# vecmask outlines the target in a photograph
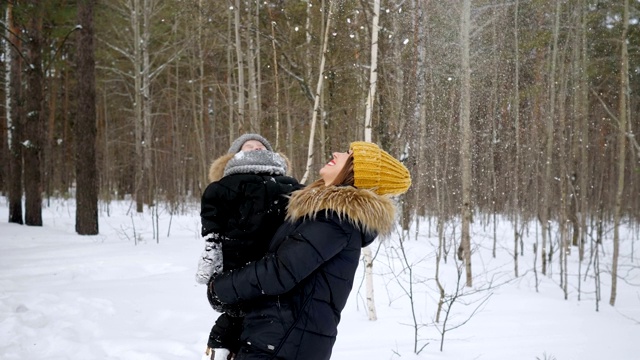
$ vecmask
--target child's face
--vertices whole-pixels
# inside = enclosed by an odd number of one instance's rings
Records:
[[[254,140],[247,140],[242,146],[240,150],[241,151],[247,151],[262,150],[266,150],[266,147],[260,141]]]

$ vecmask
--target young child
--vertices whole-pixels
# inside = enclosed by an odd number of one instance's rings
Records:
[[[301,187],[297,180],[287,175],[287,161],[282,155],[275,153],[267,140],[258,134],[244,134],[232,143],[227,154],[220,157],[213,162],[209,171],[209,178],[211,182],[205,190],[201,200],[201,213],[202,235],[205,241],[205,248],[199,261],[196,281],[201,284],[207,284],[213,276],[219,274],[223,271],[236,269],[263,256],[274,233],[284,221],[289,194]],[[225,306],[208,297],[212,307],[221,314],[211,330],[204,359],[230,359],[240,347],[239,338],[242,327],[242,308]]]

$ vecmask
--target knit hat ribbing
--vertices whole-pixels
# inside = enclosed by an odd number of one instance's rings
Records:
[[[273,149],[269,142],[265,138],[258,134],[251,133],[247,133],[242,135],[235,140],[234,140],[229,149],[227,153],[236,153],[240,151],[245,142],[251,140],[255,140],[261,142],[265,147],[268,151],[273,151]]]
[[[234,174],[244,174],[248,173],[257,174],[286,175],[287,167],[285,159],[280,154],[264,150],[262,151],[244,151],[236,153],[227,163],[224,170],[223,176]]]
[[[411,178],[408,169],[399,161],[373,143],[365,142],[352,142],[350,146],[353,158],[354,174],[355,187],[370,189],[380,195],[398,195],[406,192],[411,184]]]

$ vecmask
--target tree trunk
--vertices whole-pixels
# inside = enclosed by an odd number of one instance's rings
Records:
[[[140,30],[140,17],[141,9],[140,0],[133,0],[133,7],[131,17],[131,25],[133,29],[134,44],[133,48],[134,88],[134,121],[135,175],[135,184],[136,212],[142,213],[144,209],[144,185],[146,177],[144,171],[144,148],[143,144],[144,138],[143,131],[143,110],[142,81],[142,55],[141,44],[142,40]]]
[[[247,73],[248,80],[248,93],[249,95],[248,102],[249,113],[248,117],[249,122],[248,131],[254,133],[261,133],[260,125],[258,95],[258,86],[259,80],[256,68],[259,57],[256,52],[257,51],[254,38],[249,35],[248,40]]]
[[[207,168],[208,159],[207,158],[207,149],[206,145],[207,139],[205,125],[205,114],[207,111],[204,99],[205,87],[205,55],[202,31],[205,23],[202,13],[198,12],[197,34],[196,45],[199,56],[197,60],[198,70],[197,105],[196,107],[195,100],[193,105],[195,128],[197,132],[194,135],[197,142],[200,158],[198,163],[199,173],[201,173],[202,188],[200,190],[204,189],[208,183]],[[202,7],[202,0],[199,1],[199,6]]]
[[[248,92],[249,96],[248,100],[249,116],[249,131],[255,133],[261,133],[260,120],[260,106],[258,92],[258,88],[260,80],[259,63],[260,65],[259,44],[259,38],[247,35],[248,49],[247,63],[248,81]],[[258,19],[260,4],[256,4],[256,13],[254,17],[248,16],[250,18]],[[257,29],[257,24],[255,24]]]
[[[427,54],[426,17],[427,13],[426,8],[426,3],[418,0],[415,4],[415,19],[414,26],[415,30],[416,60],[415,74],[416,80],[415,86],[416,98],[413,107],[413,114],[412,118],[416,126],[412,130],[412,135],[407,137],[410,150],[409,152],[413,154],[415,160],[414,164],[408,164],[414,180],[414,184],[405,196],[405,201],[402,205],[412,210],[406,221],[411,222],[411,218],[416,219],[422,214],[421,209],[424,209],[424,204],[423,193],[426,189],[425,185],[426,163],[425,157],[426,153],[422,147],[426,144],[427,112],[427,81],[426,70]],[[415,226],[415,236],[418,237],[419,226]]]
[[[151,151],[154,147],[152,143],[154,140],[152,133],[152,121],[151,80],[152,80],[150,58],[151,24],[151,0],[143,0],[142,17],[143,21],[142,25],[141,44],[142,67],[140,71],[142,79],[141,97],[143,106],[142,113],[142,159],[143,173],[141,187],[141,191],[144,195],[144,201],[151,207],[154,203],[154,176],[152,176],[152,156]]]
[[[589,110],[588,95],[589,94],[587,73],[583,70],[588,68],[587,51],[587,9],[586,0],[582,0],[581,5],[581,27],[580,31],[581,35],[581,59],[580,68],[579,93],[578,95],[580,99],[579,107],[580,127],[581,145],[580,158],[579,188],[580,200],[580,237],[579,252],[580,260],[584,259],[584,251],[587,234],[588,200],[587,196],[588,192],[588,180],[590,179],[588,159],[589,129]]]
[[[558,100],[558,129],[562,140],[558,142],[558,162],[560,166],[557,170],[559,174],[560,202],[558,212],[559,219],[558,224],[560,236],[559,255],[561,278],[560,284],[564,294],[565,300],[568,299],[568,262],[567,260],[570,250],[568,235],[568,217],[567,213],[569,197],[567,184],[568,176],[567,166],[568,161],[565,144],[568,136],[569,136],[566,123],[566,107],[568,72],[566,70],[566,53],[563,51],[560,63],[559,77],[560,85]]]
[[[96,0],[78,0],[78,24],[83,26],[78,35],[76,59],[77,91],[77,110],[75,128],[75,144],[76,182],[77,186],[76,197],[76,232],[81,235],[98,235],[98,191],[96,153],[96,101],[95,78],[93,11]]]
[[[372,17],[371,48],[371,62],[369,76],[369,88],[365,109],[364,136],[365,141],[372,141],[372,111],[375,98],[378,71],[377,67],[378,57],[378,46],[379,24],[380,0],[374,0],[374,5]]]
[[[28,23],[28,59],[30,63],[27,72],[26,106],[27,112],[24,137],[24,164],[25,200],[25,221],[26,225],[42,226],[42,178],[41,169],[42,151],[45,125],[43,108],[44,102],[43,90],[44,86],[44,80],[42,64],[42,22],[43,14],[41,1],[33,0],[32,4],[34,13]]]
[[[56,69],[51,72],[57,74],[49,77],[48,96],[45,96],[48,100],[47,128],[44,152],[43,154],[44,172],[44,191],[48,203],[54,189],[60,189],[60,184],[55,181],[56,179],[55,174],[62,168],[60,164],[64,161],[57,161],[55,154],[57,152],[54,146],[55,129],[58,86],[58,81],[63,82],[64,80],[62,76],[57,76],[63,72]]]
[[[23,120],[24,114],[23,110],[22,89],[22,59],[19,54],[21,47],[20,39],[14,34],[18,34],[18,29],[14,21],[13,14],[13,2],[9,2],[6,10],[7,32],[7,41],[14,45],[7,52],[10,66],[9,71],[8,93],[9,97],[8,105],[6,109],[7,123],[7,135],[9,151],[9,178],[8,183],[9,217],[9,222],[14,223],[23,224],[22,191],[23,193],[22,180],[23,164],[22,139]]]
[[[378,44],[379,20],[380,0],[374,0],[374,7],[372,17],[371,54],[371,61],[369,83],[369,90],[365,107],[364,136],[364,141],[368,142],[372,142],[371,121],[372,110],[375,98],[377,78]],[[373,257],[370,247],[364,247],[363,252],[365,265],[366,295],[367,305],[369,320],[373,321],[377,320],[377,314],[375,304],[373,281]]]
[[[542,244],[541,248],[542,264],[542,274],[546,275],[547,271],[546,244],[549,231],[550,213],[552,185],[553,181],[552,173],[554,138],[555,103],[556,95],[555,76],[556,68],[559,29],[561,2],[556,2],[555,16],[553,34],[553,43],[549,84],[550,89],[549,104],[549,112],[546,124],[546,148],[545,155],[546,159],[545,168],[545,175],[544,179],[542,208],[540,212],[540,217],[542,232]],[[551,240],[549,239],[549,245]]]
[[[513,254],[514,260],[514,272],[516,277],[519,277],[518,266],[518,243],[520,235],[518,231],[518,220],[520,211],[519,196],[519,183],[520,145],[520,94],[519,89],[520,83],[519,74],[520,76],[519,51],[519,0],[515,0],[514,15],[515,25],[514,29],[515,65],[514,97],[515,147],[515,163],[513,168],[514,184],[513,199],[514,207],[513,211],[514,221],[514,250]]]
[[[280,150],[280,108],[280,82],[278,72],[278,54],[276,45],[275,28],[275,23],[272,12],[271,8],[268,8],[268,12],[271,24],[270,28],[271,32],[271,44],[273,55],[273,71],[275,99],[274,107],[275,109],[274,113],[275,123],[275,150],[278,151]],[[292,156],[293,152],[287,151],[288,156]],[[287,144],[289,144],[292,142],[288,141]]]
[[[584,243],[586,232],[586,222],[587,214],[586,205],[588,166],[587,148],[588,132],[587,108],[588,104],[587,89],[587,78],[583,69],[586,69],[586,9],[585,0],[581,0],[574,9],[577,15],[576,25],[577,31],[574,39],[573,60],[573,79],[576,84],[576,92],[574,102],[574,124],[573,157],[571,179],[574,195],[571,200],[570,216],[573,223],[573,234],[572,245],[578,247],[578,279],[582,278],[584,254]],[[578,301],[582,301],[582,281],[577,281]]]
[[[235,44],[237,68],[238,73],[237,82],[237,107],[238,125],[240,133],[241,134],[246,131],[245,126],[245,90],[244,67],[244,59],[242,47],[241,28],[240,0],[235,0],[234,13]]]
[[[460,152],[462,187],[462,196],[461,215],[462,219],[461,238],[461,245],[466,274],[466,286],[471,287],[472,283],[471,251],[470,228],[472,207],[471,200],[471,175],[472,170],[471,157],[471,137],[470,114],[471,78],[469,42],[470,26],[471,0],[464,0],[461,15],[461,26],[460,30],[461,50],[461,104],[460,108],[461,134],[461,147]]]
[[[609,302],[611,306],[615,305],[617,290],[618,267],[619,247],[620,240],[619,231],[622,214],[622,206],[624,189],[625,175],[627,124],[627,102],[629,83],[629,59],[627,45],[627,38],[629,19],[629,0],[624,0],[624,13],[622,21],[623,29],[621,38],[620,69],[619,111],[618,122],[619,120],[619,129],[617,142],[618,148],[617,169],[618,167],[617,189],[615,198],[614,217],[614,232],[612,262],[611,273],[612,279],[610,300]]]
[[[260,39],[262,35],[259,31],[255,31],[255,45],[252,53],[255,58],[254,65],[256,70],[255,81],[255,90],[254,88],[255,98],[254,102],[255,106],[255,118],[253,119],[256,132],[261,133],[262,129],[261,127],[263,118],[262,109],[262,71],[261,43]],[[256,1],[255,21],[254,25],[256,29],[260,27],[260,5]]]
[[[236,100],[234,97],[235,95],[233,91],[233,77],[234,79],[233,67],[229,65],[226,70],[227,103],[229,104],[228,126],[229,138],[229,145],[233,142],[236,137],[235,128],[234,124],[236,119],[235,113],[232,108],[232,107]],[[231,32],[234,16],[231,12],[228,12],[228,24],[227,43],[229,44],[226,49],[226,59],[228,64],[232,64],[233,55],[232,36]]]

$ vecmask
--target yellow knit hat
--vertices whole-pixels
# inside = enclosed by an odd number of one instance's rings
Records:
[[[373,143],[359,141],[350,143],[350,149],[352,152],[353,159],[355,187],[370,189],[380,195],[398,195],[406,192],[411,184],[411,178],[408,169],[399,161]]]

